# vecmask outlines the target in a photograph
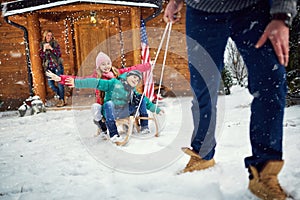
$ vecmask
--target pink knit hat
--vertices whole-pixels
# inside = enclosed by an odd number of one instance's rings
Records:
[[[110,57],[104,53],[103,52],[99,52],[96,58],[96,67],[97,69],[102,62],[108,62],[106,61],[110,62],[110,65],[112,63]]]

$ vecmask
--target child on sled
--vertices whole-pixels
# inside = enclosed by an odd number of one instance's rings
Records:
[[[106,125],[109,131],[110,140],[115,143],[123,140],[121,136],[119,135],[116,124],[116,119],[127,117],[131,115],[134,115],[137,110],[138,104],[140,102],[133,98],[138,98],[142,96],[136,91],[136,87],[140,82],[142,78],[141,72],[137,70],[133,70],[128,72],[123,75],[119,76],[119,79],[114,79],[106,80],[93,78],[79,79],[70,77],[65,79],[65,83],[71,87],[80,88],[94,88],[105,92],[104,103],[104,114],[106,121]],[[156,108],[156,105],[151,102],[146,96],[141,100],[142,102],[139,111],[141,117],[148,117],[147,109],[158,114],[162,114],[165,112],[159,108]],[[149,131],[148,120],[141,120],[141,131],[145,130]]]
[[[112,62],[109,56],[102,52],[99,52],[96,58],[96,68],[94,72],[89,76],[82,77],[81,78],[95,78],[99,78],[107,80],[114,78],[116,78],[120,75],[126,72],[128,72],[134,70],[138,70],[142,72],[143,72],[147,71],[151,69],[151,64],[149,63],[140,64],[133,66],[119,69],[112,66]],[[102,114],[102,107],[104,99],[104,92],[97,89],[95,91],[96,101],[92,106],[91,110],[92,112],[93,118],[93,122],[97,125],[98,129],[98,134],[101,134],[104,138],[106,133],[107,129]],[[71,77],[75,78],[74,76],[62,75],[58,77],[53,76],[49,71],[46,75],[57,81],[61,84],[65,85],[65,81],[66,79]],[[79,79],[80,77],[75,77]]]

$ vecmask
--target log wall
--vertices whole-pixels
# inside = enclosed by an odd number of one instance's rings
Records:
[[[6,23],[1,16],[0,24],[0,101],[3,102],[0,111],[9,110],[16,110],[29,95],[29,90],[27,69],[26,54],[24,42],[24,34],[22,30]],[[140,42],[132,39],[140,35],[135,32],[130,31],[137,25],[139,20],[136,15],[140,14],[144,18],[152,14],[153,10],[145,8],[126,8],[106,5],[105,8],[93,5],[93,9],[98,11],[98,20],[110,20],[109,33],[111,40],[108,54],[112,57],[114,66],[121,67],[120,34],[122,30],[125,56],[123,61],[127,67],[138,63],[139,49],[133,48]],[[75,6],[66,6],[63,8],[55,8],[46,10],[38,13],[38,18],[40,25],[40,35],[35,36],[37,41],[41,41],[41,36],[43,31],[49,29],[53,31],[55,38],[61,46],[62,56],[64,62],[65,74],[77,75],[80,71],[81,66],[76,63],[76,53],[74,33],[74,23],[79,22],[73,20],[89,20],[91,6],[85,5],[83,10],[76,12]],[[185,84],[181,84],[183,78],[188,82],[189,76],[187,64],[185,42],[184,11],[182,11],[182,16],[183,20],[173,26],[169,48],[166,63],[166,68],[163,83],[179,95],[184,95],[189,94],[190,90]],[[163,13],[146,24],[149,42],[151,59],[154,59],[160,42],[163,31],[166,25],[162,19]],[[28,26],[27,14],[8,17],[10,20],[24,26]],[[155,81],[158,83],[164,51],[162,50],[158,58],[156,67],[154,72]],[[52,98],[54,94],[44,82],[46,89],[46,99]],[[59,13],[59,9],[64,9],[65,12]],[[91,65],[90,71],[95,68]],[[119,26],[115,25],[119,22]],[[138,26],[136,31],[139,31]]]
[[[0,45],[0,99],[3,103],[1,110],[14,110],[18,106],[22,104],[23,100],[29,96],[29,92],[27,71],[27,67],[25,50],[24,39],[24,35],[23,31],[10,25],[5,22],[3,18],[0,18],[0,38],[1,36]],[[10,18],[15,21],[20,23],[26,19],[17,17]]]

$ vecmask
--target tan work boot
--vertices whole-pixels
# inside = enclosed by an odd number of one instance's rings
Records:
[[[264,167],[261,172],[258,172],[256,168],[252,166],[249,167],[251,175],[249,176],[251,176],[249,184],[249,190],[255,195],[260,198],[264,200],[285,200],[287,196],[287,195],[283,190],[280,185],[278,181],[277,175],[281,170],[283,166],[284,162],[282,161],[268,161]]]
[[[61,99],[61,101],[60,99],[56,105],[58,107],[63,107],[65,104],[64,100]]]
[[[209,160],[205,160],[200,157],[197,153],[190,149],[186,147],[183,147],[182,150],[185,153],[191,156],[189,161],[185,168],[179,172],[181,173],[190,172],[202,170],[206,169],[215,165],[215,163],[214,159]]]

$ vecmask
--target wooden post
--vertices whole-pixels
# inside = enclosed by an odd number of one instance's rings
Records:
[[[68,29],[68,33],[67,38],[68,36],[68,42],[70,42],[66,45],[68,45],[68,53],[70,62],[69,66],[70,64],[70,73],[71,75],[75,75],[76,74],[78,70],[78,66],[75,66],[75,57],[73,49],[74,48],[72,32],[72,27],[75,27],[71,24],[71,20],[73,19],[66,19],[66,21]],[[74,28],[73,29],[74,31]]]
[[[30,51],[30,55],[32,71],[33,83],[34,91],[35,95],[37,95],[45,102],[46,97],[45,78],[44,72],[42,66],[41,60],[39,54],[39,45],[41,36],[40,32],[40,24],[38,18],[38,14],[36,13],[32,13],[27,15],[27,24],[29,47]]]
[[[131,27],[133,31],[133,36],[132,40],[133,44],[133,51],[134,49],[133,55],[133,59],[134,65],[138,64],[141,62],[140,49],[140,42],[141,44],[140,35],[140,31],[141,13],[141,9],[137,7],[132,7],[131,10]]]

